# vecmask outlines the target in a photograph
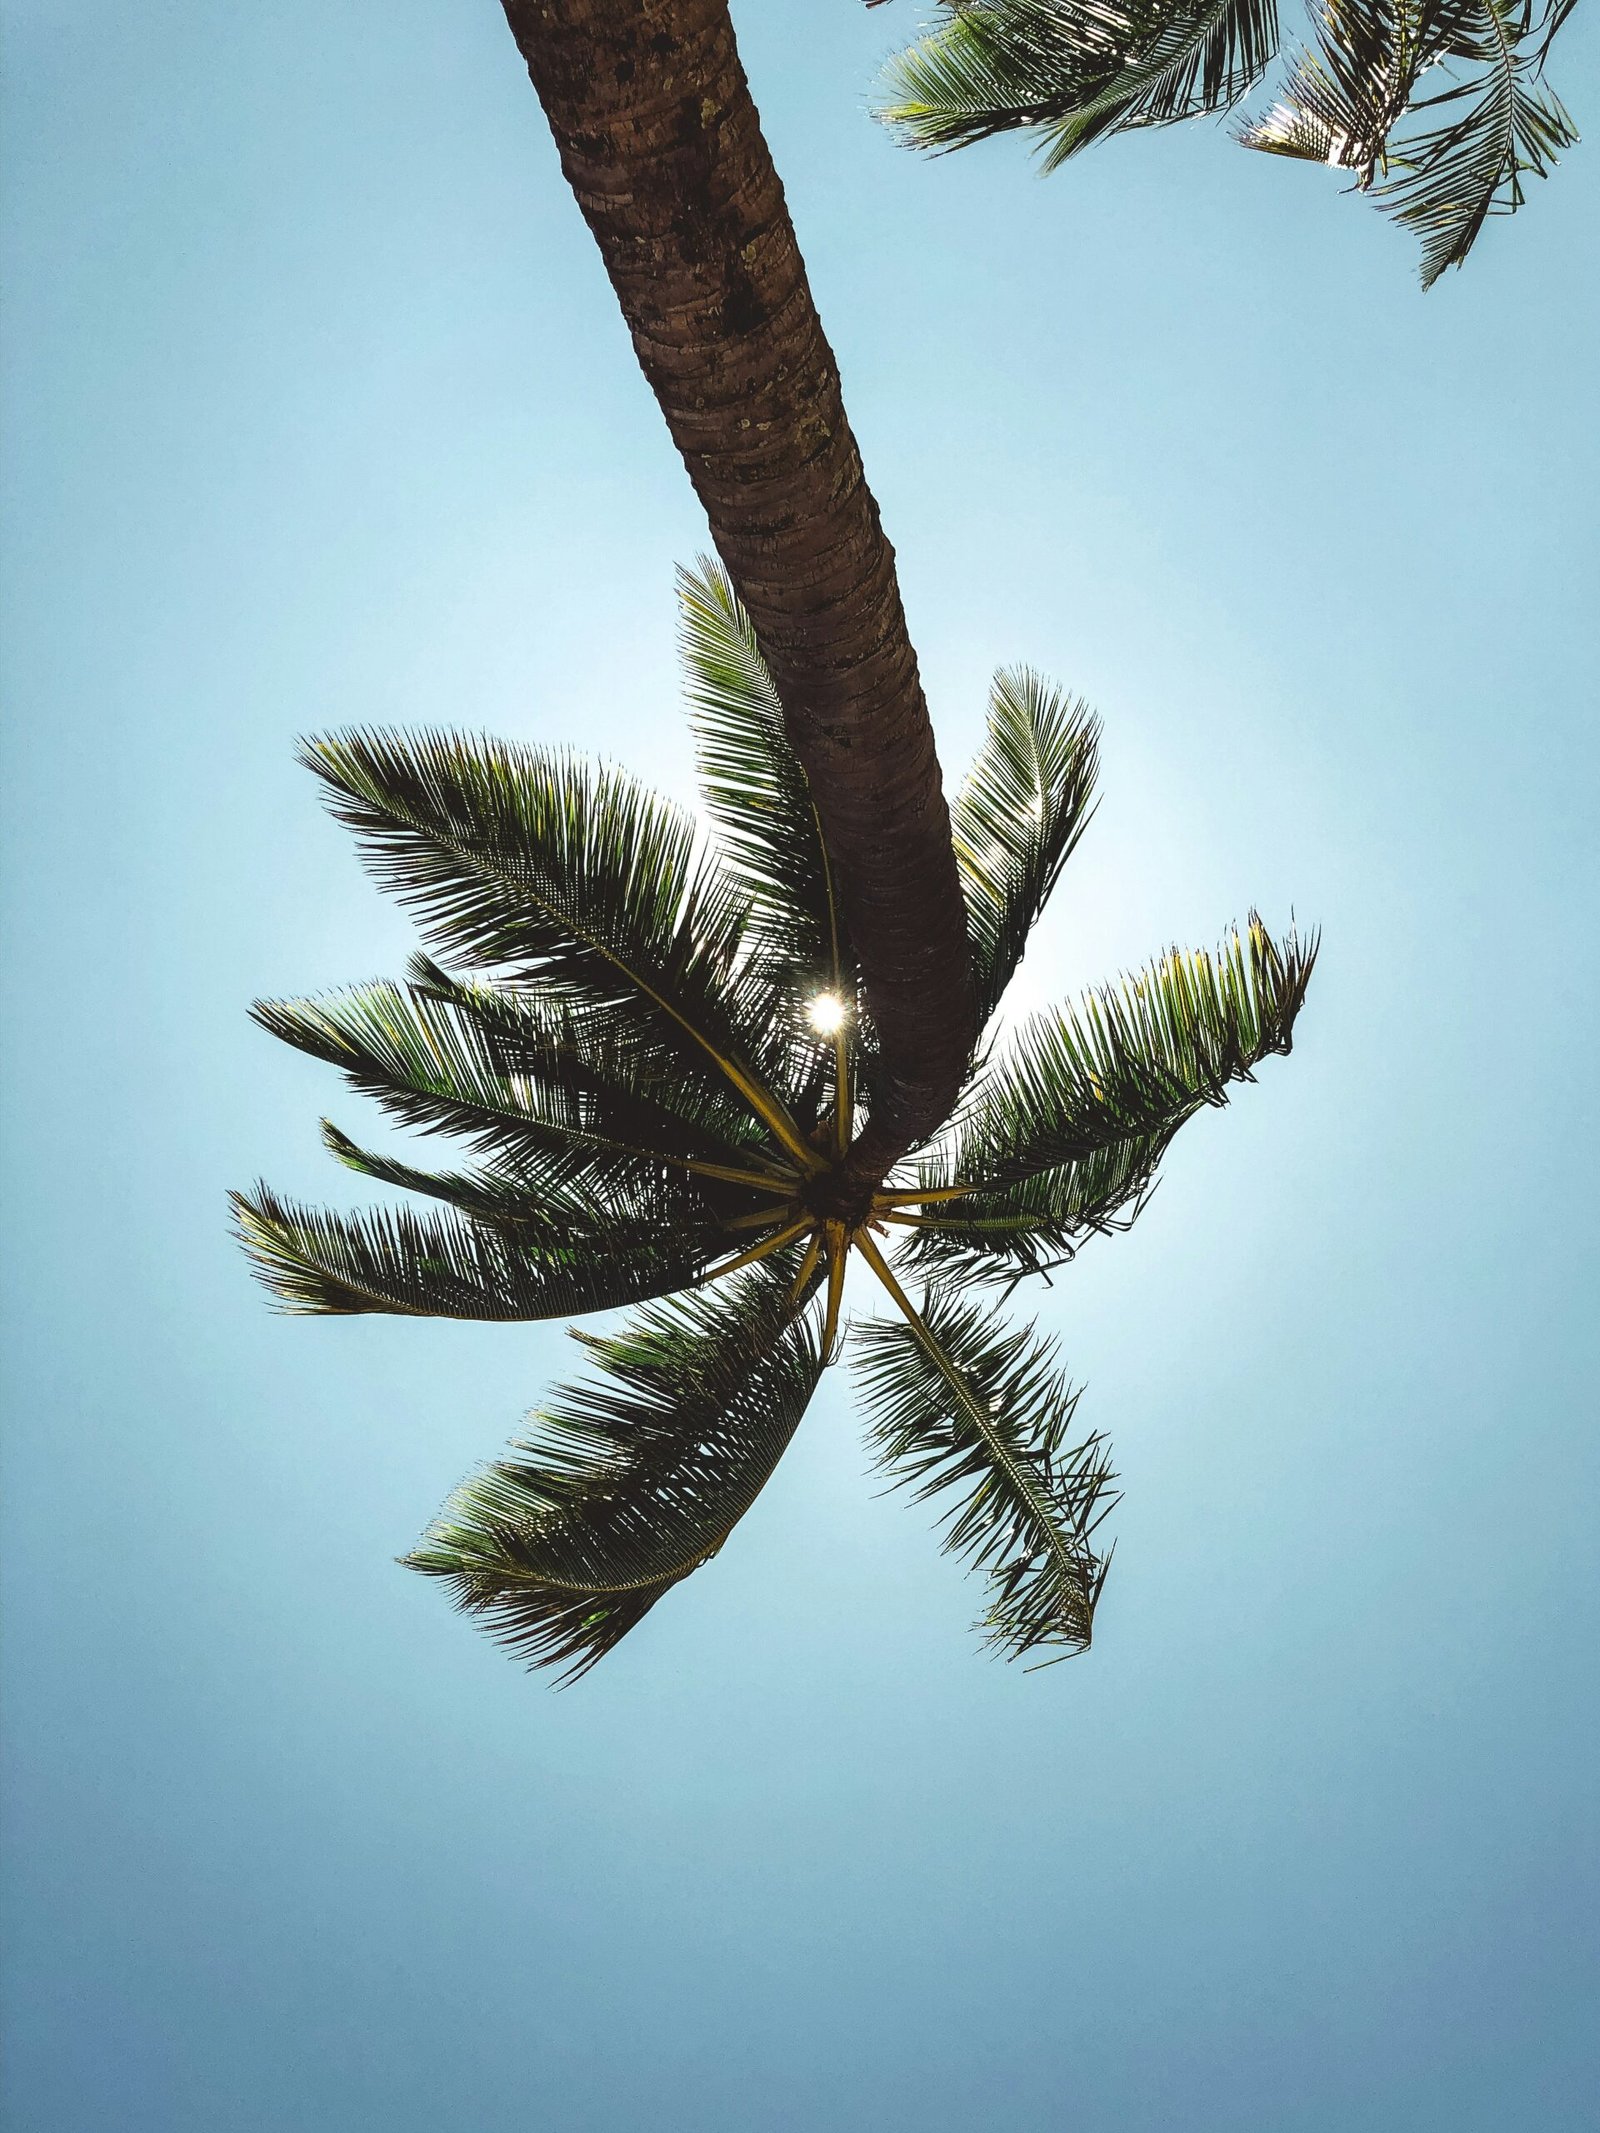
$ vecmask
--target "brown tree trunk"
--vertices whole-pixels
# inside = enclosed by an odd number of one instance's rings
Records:
[[[717,549],[750,616],[783,704],[790,737],[809,778],[882,1052],[871,1122],[849,1158],[856,1178],[876,1177],[939,1125],[952,1109],[975,1035],[964,912],[934,742],[888,545],[844,409],[836,364],[817,315],[791,222],[738,56],[726,0],[504,0],[505,12],[557,142],[564,172],[598,245],[645,373],[706,512]]]

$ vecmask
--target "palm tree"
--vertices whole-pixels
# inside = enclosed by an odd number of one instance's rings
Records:
[[[1423,239],[1423,286],[1464,260],[1488,218],[1523,206],[1528,176],[1544,176],[1577,136],[1568,113],[1543,78],[1549,47],[1576,0],[1312,0],[1313,45],[1294,54],[1275,103],[1235,131],[1245,146],[1350,171],[1356,187]],[[882,115],[909,146],[941,151],[1016,129],[1037,136],[1046,172],[1110,133],[1232,110],[1257,85],[1279,50],[1276,0],[942,0],[947,19],[891,63]]]
[[[504,0],[505,12],[630,332],[634,351],[708,518],[712,540],[743,603],[776,686],[791,746],[804,767],[880,1044],[877,1103],[868,1134],[849,1158],[864,1183],[937,1128],[952,1107],[975,1036],[963,906],[932,729],[901,602],[894,561],[844,407],[837,365],[816,311],[782,190],[747,86],[725,0]]]
[[[985,1294],[1061,1265],[1087,1236],[1131,1222],[1176,1129],[1291,1040],[1316,942],[1273,942],[1255,916],[1215,954],[1169,954],[1140,976],[998,1035],[992,1022],[1031,932],[1092,811],[1097,723],[1026,669],[995,678],[986,738],[953,811],[975,990],[987,1036],[970,1049],[955,1120],[880,1182],[863,1184],[849,1161],[876,1091],[878,1037],[805,774],[788,740],[777,690],[727,576],[705,560],[679,580],[687,682],[711,834],[619,772],[479,738],[345,733],[303,749],[378,880],[415,911],[433,953],[413,959],[407,982],[255,1008],[267,1030],[333,1065],[403,1124],[460,1137],[478,1162],[426,1172],[323,1126],[331,1152],[356,1172],[444,1205],[343,1216],[300,1209],[261,1186],[235,1204],[254,1267],[289,1311],[524,1320],[644,1304],[620,1333],[580,1334],[595,1371],[538,1412],[533,1436],[461,1488],[409,1560],[531,1662],[583,1672],[726,1540],[775,1467],[842,1336],[846,1264],[857,1253],[894,1309],[853,1332],[874,1448],[888,1474],[948,1503],[945,1541],[988,1574],[987,1636],[1006,1655],[1085,1649],[1106,1563],[1094,1545],[1113,1479],[1101,1438],[1070,1439],[1075,1399],[1048,1340],[1001,1324]]]

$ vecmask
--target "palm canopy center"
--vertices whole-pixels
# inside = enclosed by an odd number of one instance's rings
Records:
[[[1031,1019],[1002,1041],[980,1034],[958,1110],[936,1137],[878,1179],[857,1177],[848,1155],[874,1100],[874,1036],[808,789],[747,618],[719,568],[680,572],[682,648],[709,832],[613,768],[470,736],[343,733],[303,748],[376,879],[413,911],[428,943],[404,981],[254,1008],[266,1029],[337,1067],[396,1122],[464,1144],[461,1167],[425,1171],[323,1124],[326,1145],[348,1167],[407,1196],[352,1216],[293,1206],[264,1186],[235,1198],[240,1231],[258,1272],[289,1311],[538,1320],[634,1307],[618,1330],[578,1333],[591,1369],[533,1413],[527,1438],[459,1488],[408,1560],[531,1662],[583,1672],[723,1544],[770,1475],[848,1333],[875,1455],[889,1475],[942,1504],[945,1540],[987,1578],[982,1630],[1006,1656],[1062,1657],[1087,1647],[1106,1565],[1097,1534],[1114,1494],[1104,1438],[1073,1436],[1076,1396],[1048,1338],[997,1318],[993,1296],[1066,1261],[1088,1235],[1131,1222],[1176,1129],[1290,1042],[1316,943],[1273,939],[1254,915],[1214,952],[1171,952],[1138,976]],[[992,1018],[1093,805],[1097,723],[1029,670],[996,676],[985,740],[952,810],[981,1032]],[[871,1271],[887,1310],[847,1329],[841,1303],[851,1253]]]

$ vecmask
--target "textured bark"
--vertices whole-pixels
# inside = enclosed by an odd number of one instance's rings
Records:
[[[503,0],[508,20],[556,139],[564,172],[598,245],[642,365],[709,519],[715,545],[750,615],[783,704],[789,733],[810,781],[881,1048],[882,1072],[869,1125],[849,1157],[854,1178],[876,1178],[949,1115],[970,1053],[974,1024],[965,918],[934,742],[888,544],[844,410],[836,363],[818,318],[788,212],[738,56],[726,0]]]

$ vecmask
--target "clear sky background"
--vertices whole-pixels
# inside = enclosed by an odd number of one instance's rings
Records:
[[[247,1001],[398,971],[410,939],[291,760],[295,735],[345,721],[450,722],[600,750],[687,794],[670,571],[705,535],[492,0],[9,2],[6,572],[7,1761],[4,2125],[18,2133],[634,2132],[1501,2133],[1596,2126],[1596,1058],[1596,158],[1588,145],[1426,299],[1408,239],[1319,173],[1243,154],[1206,126],[1112,145],[1043,183],[1014,143],[928,165],[897,152],[865,114],[872,73],[914,12],[743,0],[741,39],[902,574],[948,775],[962,770],[994,665],[1027,658],[1104,714],[1104,803],[1024,975],[1039,1002],[1262,911],[1322,923],[1326,945],[1294,1056],[1186,1129],[1148,1214],[1038,1295],[1125,1478],[1093,1654],[1032,1676],[983,1658],[968,1627],[981,1599],[914,1507],[870,1479],[846,1384],[834,1381],[737,1539],[574,1691],[552,1695],[392,1560],[574,1356],[561,1329],[274,1318],[225,1233],[224,1188],[254,1178],[348,1206],[360,1187],[320,1153],[317,1115],[366,1123],[334,1075],[253,1030]],[[1555,74],[1582,124],[1600,128],[1594,23],[1575,20]]]

